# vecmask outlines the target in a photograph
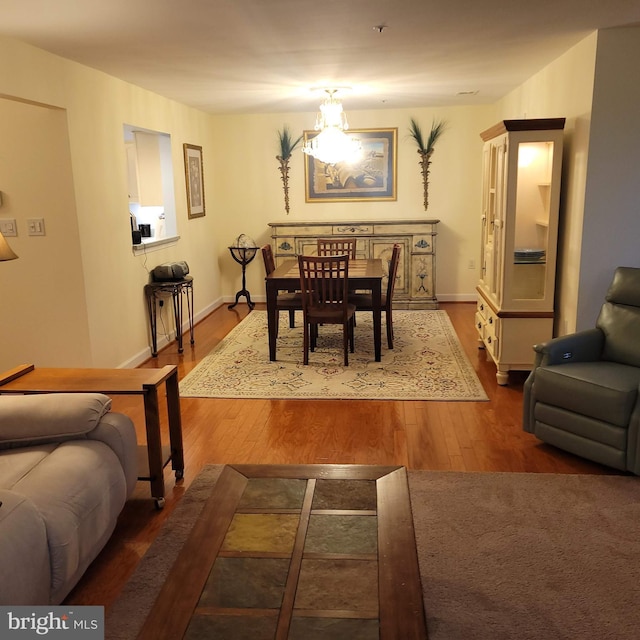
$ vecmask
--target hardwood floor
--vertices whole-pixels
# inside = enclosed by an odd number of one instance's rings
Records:
[[[527,374],[520,372],[512,373],[509,386],[501,387],[496,384],[495,367],[478,347],[474,323],[475,303],[443,303],[440,308],[447,311],[464,348],[489,397],[489,402],[355,401],[311,400],[181,399],[185,460],[184,480],[176,484],[170,468],[165,468],[166,507],[158,512],[150,498],[148,483],[140,482],[123,511],[111,540],[67,599],[68,604],[85,605],[92,604],[111,605],[178,502],[203,465],[212,463],[263,464],[348,464],[403,465],[412,469],[498,472],[582,473],[599,474],[616,472],[545,445],[521,430],[522,387]],[[174,342],[142,366],[154,367],[177,363],[181,379],[249,312],[243,303],[232,311],[224,305],[195,326],[196,345],[185,344],[185,352],[179,356]],[[139,441],[145,442],[142,401],[134,397],[114,396],[113,409],[130,415],[136,424]],[[166,415],[162,416],[164,442],[168,441]]]

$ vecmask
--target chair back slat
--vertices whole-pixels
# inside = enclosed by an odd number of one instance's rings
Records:
[[[352,259],[356,258],[356,238],[319,238],[317,241],[317,256],[333,256],[346,255]]]
[[[336,311],[340,309],[346,314],[348,299],[348,270],[349,258],[345,255],[340,256],[298,256],[300,273],[303,307],[310,311],[327,311],[332,310]]]

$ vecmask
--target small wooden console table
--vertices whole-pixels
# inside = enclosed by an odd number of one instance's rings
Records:
[[[157,281],[148,283],[144,288],[144,292],[147,303],[152,343],[152,357],[157,357],[158,352],[157,345],[157,315],[156,300],[161,298],[162,294],[171,294],[173,303],[176,337],[178,345],[178,353],[183,353],[183,339],[182,332],[183,312],[182,293],[186,294],[190,336],[190,344],[194,344],[193,290],[193,276],[186,276],[182,279],[173,281]]]
[[[177,365],[167,365],[162,368],[120,369],[64,368],[37,368],[31,364],[25,364],[0,375],[0,394],[17,393],[29,394],[59,392],[96,392],[108,395],[142,395],[144,399],[145,422],[147,443],[139,446],[139,480],[149,481],[152,497],[160,510],[165,504],[165,494],[163,470],[170,460],[177,480],[182,479],[184,472],[184,460]],[[158,389],[163,382],[166,389],[170,447],[163,447],[161,441]]]

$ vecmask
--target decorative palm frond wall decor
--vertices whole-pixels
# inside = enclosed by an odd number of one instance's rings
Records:
[[[278,131],[279,153],[276,157],[280,164],[279,170],[281,173],[281,177],[283,184],[285,208],[286,213],[289,214],[290,209],[289,202],[289,161],[293,152],[301,142],[303,135],[294,140],[290,131],[285,124],[282,131]]]
[[[428,136],[425,141],[421,128],[415,119],[410,120],[409,135],[415,142],[418,147],[417,152],[420,156],[419,164],[420,164],[422,173],[424,194],[424,206],[425,212],[428,208],[428,197],[429,175],[431,160],[435,145],[438,140],[447,128],[447,122],[433,120],[431,129]]]

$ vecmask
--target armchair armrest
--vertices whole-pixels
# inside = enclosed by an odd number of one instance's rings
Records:
[[[584,362],[600,360],[604,344],[604,334],[599,328],[593,328],[553,339],[544,343],[534,345],[535,357],[535,366],[555,365],[570,362]]]
[[[48,393],[32,395],[4,395],[0,397],[0,447],[27,445],[44,442],[50,442],[78,437],[83,437],[97,426],[103,415],[111,409],[111,399],[106,395],[95,393]]]

